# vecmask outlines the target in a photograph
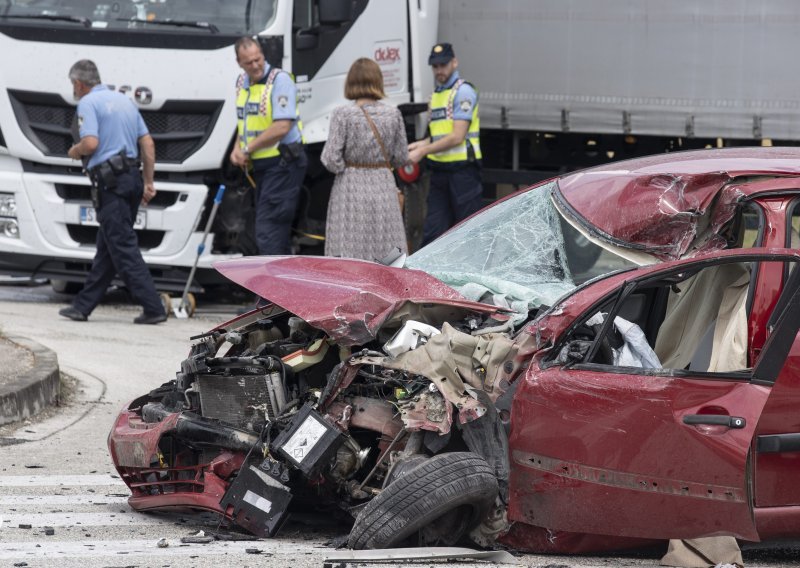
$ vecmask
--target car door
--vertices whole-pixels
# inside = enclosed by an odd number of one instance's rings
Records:
[[[762,253],[721,253],[719,258],[667,263],[658,268],[635,272],[611,295],[593,299],[591,286],[569,300],[587,306],[556,342],[553,353],[534,362],[514,396],[510,445],[512,466],[509,520],[555,530],[645,538],[689,538],[725,534],[758,541],[752,510],[750,452],[756,426],[800,324],[797,289],[784,291],[792,295],[755,365],[748,361],[749,319],[768,317],[768,313],[752,314],[757,274],[777,262],[795,265],[798,255]],[[650,349],[664,363],[648,368],[602,360],[601,353],[610,341],[621,350],[615,319],[619,314],[636,324]],[[585,335],[597,312],[608,314],[592,340]],[[709,333],[714,338],[708,353],[701,353]],[[556,357],[556,353],[584,352],[580,357]],[[737,324],[742,333],[730,332]]]

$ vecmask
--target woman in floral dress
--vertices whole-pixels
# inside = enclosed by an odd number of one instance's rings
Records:
[[[353,102],[334,109],[331,117],[329,135],[321,156],[322,162],[327,169],[336,175],[329,202],[326,226],[325,255],[370,260],[378,260],[399,249],[407,253],[406,238],[395,180],[389,167],[402,167],[408,160],[407,141],[403,119],[397,108],[379,101],[384,98],[383,79],[379,66],[369,58],[360,58],[353,63],[346,78],[345,97]]]

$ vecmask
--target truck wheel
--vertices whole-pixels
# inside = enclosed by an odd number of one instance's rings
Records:
[[[83,283],[57,279],[51,279],[50,282],[52,290],[57,293],[68,294],[77,294],[83,287]]]
[[[354,549],[376,549],[396,546],[416,533],[428,544],[441,542],[446,545],[453,545],[465,534],[479,523],[493,504],[498,492],[498,483],[488,463],[478,455],[468,452],[454,452],[437,455],[419,465],[393,482],[364,507],[357,517],[349,537],[348,545]]]

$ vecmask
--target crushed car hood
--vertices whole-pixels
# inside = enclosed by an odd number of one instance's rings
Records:
[[[735,213],[735,203],[744,196],[729,186],[732,179],[747,176],[800,176],[800,150],[792,148],[732,148],[713,151],[682,152],[620,162],[583,171],[560,178],[554,197],[560,208],[590,236],[613,245],[649,253],[662,260],[671,260],[725,247],[725,240],[717,233]]]
[[[375,339],[376,332],[395,313],[406,304],[448,306],[485,314],[503,312],[498,308],[467,300],[460,294],[439,280],[422,271],[390,267],[371,262],[349,259],[302,256],[272,256],[268,257],[249,257],[219,261],[213,265],[224,276],[247,289],[302,318],[310,325],[324,331],[341,345],[360,345]]]

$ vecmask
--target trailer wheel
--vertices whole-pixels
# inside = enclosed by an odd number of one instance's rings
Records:
[[[482,520],[494,502],[498,492],[498,483],[488,463],[478,455],[468,452],[455,452],[437,455],[419,465],[393,482],[363,508],[357,517],[349,537],[348,545],[354,549],[367,549],[388,548],[396,546],[418,533],[420,544],[437,544],[452,545]]]

